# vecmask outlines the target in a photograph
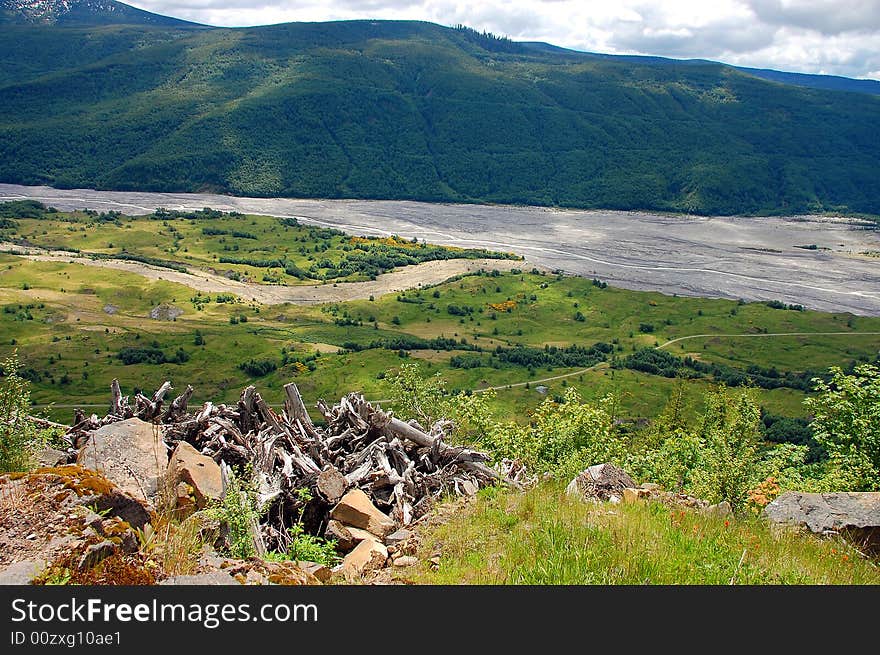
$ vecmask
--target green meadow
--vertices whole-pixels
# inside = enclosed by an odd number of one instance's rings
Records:
[[[755,366],[784,373],[827,372],[827,367],[874,359],[880,347],[880,319],[777,308],[769,304],[668,296],[613,288],[600,281],[524,269],[508,273],[489,272],[455,278],[438,285],[366,300],[316,306],[262,305],[225,294],[200,293],[179,284],[77,262],[35,261],[11,254],[0,254],[0,330],[4,355],[16,348],[32,384],[34,402],[50,417],[67,421],[75,405],[104,407],[111,379],[118,378],[126,393],[153,390],[167,379],[180,389],[191,383],[196,389],[194,401],[234,402],[243,387],[254,383],[271,402],[280,402],[283,384],[295,380],[309,403],[360,390],[373,400],[388,400],[389,389],[384,376],[405,361],[418,361],[425,375],[442,374],[450,391],[475,391],[497,387],[492,406],[497,415],[525,420],[540,402],[575,386],[586,400],[614,393],[621,417],[635,421],[653,418],[668,399],[676,379],[620,366],[628,355],[656,346],[673,355],[744,372]],[[184,263],[187,267],[207,269],[228,252],[271,258],[282,252],[301,270],[311,270],[317,279],[329,270],[312,268],[317,256],[341,259],[349,255],[353,239],[335,231],[286,224],[273,218],[206,214],[199,216],[134,217],[72,213],[20,219],[3,236],[25,244],[113,256],[122,255]],[[784,387],[761,390],[761,402],[769,413],[803,417],[805,390]],[[588,350],[598,343],[608,350],[598,359],[547,359],[541,352],[575,346]],[[243,277],[261,283],[260,273],[300,283],[279,268],[230,265]],[[695,405],[718,376],[707,375],[688,381],[686,395]],[[179,316],[151,319],[152,309],[165,305],[175,308]],[[400,247],[435,248],[424,244],[405,244]]]

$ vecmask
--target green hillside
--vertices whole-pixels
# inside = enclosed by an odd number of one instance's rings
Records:
[[[76,27],[3,25],[0,33],[0,182],[160,191],[215,191],[257,196],[342,197],[537,204],[584,207],[680,211],[710,214],[796,212],[832,210],[880,214],[880,144],[875,127],[880,113],[880,99],[869,95],[802,88],[764,81],[722,64],[630,60],[537,49],[469,31],[425,23],[357,21],[227,29],[115,26]]]

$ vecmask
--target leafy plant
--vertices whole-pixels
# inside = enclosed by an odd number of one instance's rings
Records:
[[[296,523],[287,530],[290,540],[287,551],[284,555],[284,559],[288,559],[292,561],[310,561],[329,566],[334,565],[339,559],[336,550],[336,541],[324,539],[310,534],[305,531],[301,523]]]
[[[863,364],[855,367],[852,374],[847,374],[839,367],[832,367],[832,379],[828,382],[818,378],[814,381],[818,396],[805,399],[805,404],[814,416],[813,424],[814,438],[828,452],[831,462],[830,481],[840,489],[857,490],[880,490],[880,368],[871,364]]]
[[[438,419],[445,416],[445,409],[447,405],[446,382],[439,373],[430,377],[422,377],[420,365],[408,362],[400,365],[397,372],[386,376],[394,399],[401,408],[404,415],[415,416],[424,426],[429,427]]]
[[[2,361],[2,380],[0,380],[0,472],[21,471],[29,469],[33,463],[33,452],[39,445],[39,433],[32,421],[27,418],[31,407],[29,382],[20,376],[21,367],[16,350],[11,355]]]
[[[723,388],[710,392],[706,397],[706,406],[698,436],[702,445],[698,466],[693,473],[693,487],[697,495],[711,502],[728,501],[735,511],[742,509],[747,501],[750,489],[754,486],[760,439],[760,409],[751,389],[732,391]]]
[[[256,491],[250,481],[251,475],[248,469],[241,478],[229,468],[225,493],[221,501],[203,510],[208,517],[218,520],[227,527],[224,551],[231,557],[245,559],[256,555],[252,526],[255,525],[261,514],[258,504]]]

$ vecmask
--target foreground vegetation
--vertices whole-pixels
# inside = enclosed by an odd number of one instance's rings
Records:
[[[631,439],[613,418],[614,398],[584,404],[573,389],[560,401],[546,399],[527,425],[491,418],[484,395],[444,393],[442,379],[422,377],[416,365],[406,363],[390,380],[397,404],[428,425],[437,419],[452,419],[454,440],[479,444],[494,459],[517,458],[544,480],[535,488],[521,493],[495,486],[481,491],[473,503],[446,523],[423,529],[424,559],[442,549],[441,564],[430,571],[409,571],[418,581],[439,584],[867,584],[880,582],[877,565],[854,545],[836,538],[824,540],[768,526],[755,515],[784,489],[831,490],[880,490],[880,462],[877,436],[880,432],[880,368],[858,365],[850,375],[833,368],[830,382],[817,381],[818,394],[806,401],[815,416],[815,440],[829,455],[808,465],[806,445],[764,443],[754,389],[714,389],[706,395],[699,420],[687,421],[678,392],[650,428]],[[563,495],[563,485],[584,466],[601,461],[621,463],[643,480],[656,481],[668,489],[694,493],[713,502],[730,502],[736,514],[725,517],[658,503],[591,504]],[[242,559],[254,555],[248,525],[261,514],[247,469],[230,476],[230,494],[202,514],[229,527],[225,553]],[[163,530],[152,528],[140,534],[141,547],[169,573],[190,571],[203,544],[194,520],[179,521],[168,515]],[[4,376],[0,382],[0,426],[11,428],[24,423],[29,388],[14,357],[4,362]],[[40,441],[32,427],[22,434],[10,429],[0,430],[0,470],[26,470]],[[292,528],[288,550],[266,556],[275,561],[310,559],[330,564],[336,561],[333,544],[306,533],[298,522]],[[71,572],[50,570],[54,583],[68,583]]]
[[[723,518],[654,503],[589,504],[564,495],[562,482],[547,483],[521,494],[489,489],[447,522],[425,533],[426,554],[442,550],[441,564],[436,571],[420,571],[415,578],[422,584],[603,584],[697,584],[701,585],[820,584],[880,584],[880,568],[842,539],[823,539],[773,528],[757,517]]]
[[[871,126],[877,122],[877,99],[869,95],[803,88],[768,82],[719,63],[604,57],[517,44],[465,29],[452,29],[421,22],[355,21],[204,30],[127,26],[0,26],[0,179],[5,182],[144,191],[215,191],[254,196],[413,199],[431,201],[484,202],[724,214],[844,211],[880,214],[880,190],[875,173],[880,154]]]

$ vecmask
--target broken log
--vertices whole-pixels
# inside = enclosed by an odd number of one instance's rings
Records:
[[[164,422],[174,421],[184,416],[187,408],[188,402],[194,392],[192,385],[187,385],[185,391],[174,399],[163,417]]]

